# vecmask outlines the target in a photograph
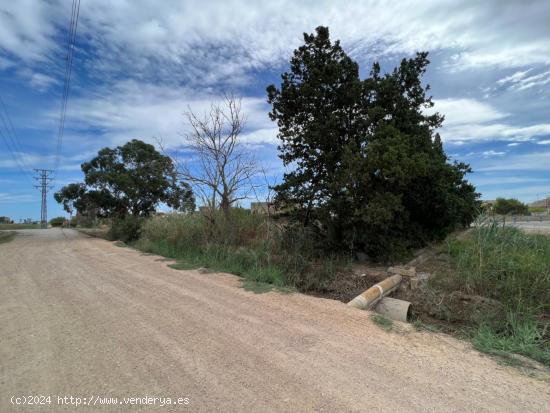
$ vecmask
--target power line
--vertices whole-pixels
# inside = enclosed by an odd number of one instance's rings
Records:
[[[67,103],[69,97],[70,85],[75,48],[76,34],[77,30],[80,6],[80,0],[73,0],[67,40],[67,52],[65,69],[64,84],[61,106],[58,132],[58,136],[56,148],[55,163],[54,171],[58,169],[59,164],[66,117]]]
[[[29,174],[30,168],[26,163],[22,155],[23,152],[20,146],[17,134],[3,100],[0,95],[0,119],[2,122],[4,130],[2,130],[2,125],[0,125],[0,134],[5,143],[7,148],[11,155],[17,167],[29,178],[32,176]]]
[[[50,176],[58,168],[64,130],[68,97],[69,97],[70,84],[74,54],[77,28],[79,15],[80,4],[80,0],[73,0],[67,40],[67,52],[65,66],[64,82],[58,133],[55,157],[55,166],[54,170],[46,169],[34,169],[38,176],[33,177],[39,182],[34,187],[41,190],[41,224],[42,228],[47,228],[47,197],[48,191],[54,187],[50,184],[54,179]],[[12,132],[14,132],[13,125],[7,116],[8,122],[6,123],[2,116],[2,120],[5,124],[6,128],[9,131],[7,124],[11,125]],[[14,146],[17,147],[15,133],[15,137]]]
[[[73,0],[67,40],[67,51],[65,65],[64,83],[61,104],[59,125],[55,159],[55,169],[57,169],[59,165],[60,156],[64,131],[66,112],[68,98],[70,86],[70,81],[72,70],[72,66],[74,50],[74,43],[76,36],[76,29],[80,3],[79,0]]]
[[[13,160],[15,165],[24,173],[26,173],[26,172],[19,159],[17,155],[15,150],[12,147],[7,135],[0,129],[0,135],[6,146]]]
[[[0,95],[0,105],[2,110],[0,113],[0,117],[2,117],[2,121],[7,132],[6,132],[11,139],[13,145],[16,150],[19,154],[23,153],[16,131],[11,120],[11,118],[8,112],[4,101]],[[30,171],[30,167],[26,163],[23,157],[20,156],[21,163],[22,163],[26,170],[26,171]]]

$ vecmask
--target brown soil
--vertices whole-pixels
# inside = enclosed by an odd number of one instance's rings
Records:
[[[368,264],[353,264],[351,270],[339,272],[325,289],[309,293],[315,296],[332,299],[347,303],[373,285],[383,280],[388,277],[386,267]]]
[[[452,333],[460,332],[482,319],[494,318],[498,319],[504,317],[504,307],[500,302],[484,297],[465,294],[459,291],[449,292],[440,291],[426,286],[427,278],[420,287],[414,290],[410,288],[409,278],[404,277],[403,282],[399,289],[392,293],[392,297],[412,302],[411,319],[420,321],[435,326],[441,331]],[[364,262],[352,266],[351,271],[344,271],[338,274],[335,278],[324,290],[315,292],[311,295],[338,300],[347,303],[370,287],[391,275],[387,271],[388,267]],[[429,246],[415,252],[412,260],[401,265],[416,268],[417,273],[429,277],[438,272],[450,271],[450,262],[448,254],[444,250],[444,243]],[[463,238],[467,235],[468,231],[453,233],[452,237]]]

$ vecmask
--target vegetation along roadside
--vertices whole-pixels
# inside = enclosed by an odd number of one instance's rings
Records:
[[[438,262],[422,291],[424,303],[451,302],[473,294],[483,303],[494,303],[501,311],[483,313],[459,323],[477,348],[490,352],[515,352],[548,364],[549,261],[548,236],[529,235],[488,222],[480,222],[465,238],[444,242],[449,234],[469,228],[482,207],[473,185],[466,180],[470,165],[449,161],[437,131],[444,121],[440,113],[427,114],[433,103],[422,78],[429,64],[427,52],[401,61],[393,71],[384,74],[375,62],[366,78],[360,79],[358,65],[329,35],[328,27],[319,27],[313,34],[304,34],[304,44],[295,51],[280,84],[267,87],[270,117],[279,126],[279,157],[287,168],[283,178],[272,184],[261,183],[268,178],[241,138],[246,123],[239,99],[227,95],[202,116],[188,112],[188,128],[181,145],[189,152],[182,158],[159,142],[159,149],[136,139],[115,148],[105,148],[83,166],[84,182],[67,185],[54,195],[66,211],[90,222],[100,219],[110,223],[109,238],[125,242],[141,250],[177,260],[176,268],[204,268],[236,274],[244,278],[245,285],[258,291],[272,288],[291,289],[321,295],[338,277],[346,278],[357,259],[385,264],[406,261],[412,252],[429,244],[443,243],[447,260]],[[239,206],[263,192],[266,210],[257,213]],[[438,318],[450,324],[457,321],[443,308]],[[173,209],[171,213],[156,213],[160,204]]]

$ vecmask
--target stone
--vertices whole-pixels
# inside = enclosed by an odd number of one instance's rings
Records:
[[[402,266],[393,266],[388,268],[388,273],[392,274],[396,274],[407,277],[414,277],[416,276],[416,272],[415,267],[411,267],[407,268]]]

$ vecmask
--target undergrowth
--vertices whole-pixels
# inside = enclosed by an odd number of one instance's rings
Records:
[[[0,244],[2,243],[6,243],[12,241],[16,234],[16,232],[12,231],[2,231],[4,232],[0,232]]]
[[[435,285],[448,291],[458,290],[494,299],[502,303],[505,308],[505,315],[497,320],[483,320],[470,332],[474,346],[480,350],[493,354],[504,352],[516,353],[530,357],[550,366],[550,236],[542,234],[529,234],[512,227],[503,227],[493,220],[481,218],[468,238],[461,240],[455,240],[449,243],[449,251],[451,259],[451,271],[436,277],[434,281]]]
[[[267,285],[282,289],[290,287],[303,291],[321,290],[334,278],[343,258],[326,256],[316,249],[311,235],[305,230],[287,226],[279,226],[265,216],[253,214],[247,210],[235,208],[231,212],[229,222],[220,213],[202,214],[169,214],[150,218],[141,225],[139,239],[134,245],[141,250],[177,260],[177,268],[188,269],[202,267],[238,275],[246,279],[245,287],[255,290],[265,290]]]

